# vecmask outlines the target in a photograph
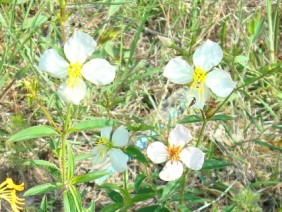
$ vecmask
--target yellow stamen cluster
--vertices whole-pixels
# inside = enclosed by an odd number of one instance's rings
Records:
[[[70,65],[68,69],[68,76],[67,85],[72,87],[73,89],[75,85],[79,83],[79,80],[82,78],[81,71],[83,64],[77,62],[77,63],[72,64],[72,62]]]
[[[196,89],[197,92],[199,97],[200,97],[200,101],[203,101],[204,103],[204,84],[206,77],[206,72],[204,71],[199,67],[198,67],[194,70],[193,77],[193,81],[190,87],[191,91],[194,89]]]
[[[99,153],[100,157],[100,158],[104,158],[105,155],[109,148],[110,150],[112,147],[112,143],[107,137],[101,136],[97,142],[94,144],[97,146],[103,145],[107,147],[107,148],[100,149]]]
[[[178,161],[180,158],[180,152],[182,151],[182,147],[181,146],[171,145],[173,146],[168,146],[168,150],[167,148],[168,151],[170,160],[174,161]]]
[[[22,198],[17,197],[16,192],[16,191],[20,191],[24,190],[24,183],[23,183],[19,185],[14,184],[13,180],[11,178],[7,178],[5,181],[0,184],[0,198],[4,199],[8,202],[9,202],[13,211],[14,212],[20,212],[20,210],[23,210],[23,207],[25,203],[25,200]]]

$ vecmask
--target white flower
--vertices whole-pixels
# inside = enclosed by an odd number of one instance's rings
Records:
[[[221,47],[216,43],[208,39],[204,44],[198,47],[195,51],[193,55],[193,62],[195,68],[192,68],[187,62],[180,58],[175,58],[171,59],[167,65],[165,66],[163,75],[168,78],[171,82],[178,84],[183,84],[192,83],[190,87],[190,96],[196,98],[196,103],[192,106],[194,107],[202,109],[209,95],[209,91],[208,88],[212,90],[217,96],[222,97],[226,97],[232,92],[236,85],[228,72],[218,69],[210,70],[215,66],[219,64],[223,57],[223,53]]]
[[[111,138],[111,135],[112,127],[103,128],[101,131],[101,136],[97,143],[92,152],[94,156],[93,161],[95,163],[99,163],[105,160],[108,155],[109,155],[111,163],[114,169],[118,172],[122,172],[126,170],[127,168],[127,163],[128,159],[127,155],[119,148],[126,146],[128,142],[129,138],[128,132],[124,126],[121,126],[116,129]]]
[[[183,172],[183,163],[189,168],[193,170],[199,170],[202,168],[204,161],[204,154],[199,148],[193,147],[186,148],[185,146],[192,138],[192,137],[188,129],[183,126],[178,124],[169,134],[168,143],[169,143],[168,147],[161,142],[157,141],[150,144],[147,149],[147,155],[154,163],[158,164],[167,161],[167,163],[159,174],[160,178],[165,181],[172,181],[180,178]]]
[[[86,79],[95,84],[100,85],[105,85],[110,83],[114,80],[115,76],[115,67],[110,64],[107,60],[103,59],[93,59],[85,63],[87,58],[93,53],[97,45],[96,41],[92,37],[85,33],[81,32],[75,32],[72,37],[68,39],[64,46],[64,51],[65,55],[69,62],[68,62],[62,57],[58,53],[55,49],[49,49],[44,52],[40,58],[39,65],[39,70],[49,73],[53,77],[62,79],[66,79],[59,87],[57,91],[60,98],[65,102],[73,104],[78,105],[83,98],[86,94],[86,85],[83,80],[82,76]]]

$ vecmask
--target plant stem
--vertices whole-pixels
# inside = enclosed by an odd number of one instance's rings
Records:
[[[270,58],[270,62],[273,63],[275,62],[274,47],[274,39],[273,32],[272,15],[272,0],[266,0],[267,8],[268,25],[269,36],[268,41],[269,39],[269,44]]]
[[[207,123],[208,121],[208,119],[206,119],[205,115],[201,109],[201,113],[203,118],[203,122],[201,130],[197,140],[197,142],[195,146],[198,147],[200,143],[201,139],[202,141],[204,131]]]
[[[184,203],[184,195],[186,183],[186,179],[188,175],[189,171],[189,170],[187,167],[183,175],[183,179],[181,187],[180,196],[180,205],[183,205]]]
[[[124,189],[127,190],[127,182],[128,174],[128,170],[125,170],[123,174],[124,182]]]
[[[68,131],[70,123],[71,108],[71,104],[68,104],[67,108],[67,112],[65,121],[64,126],[64,130],[62,136],[61,153],[61,160],[60,158],[61,163],[62,171],[61,169],[62,175],[62,181],[64,185],[66,182],[66,178],[67,168],[66,164],[68,160],[67,160],[66,156],[67,140]]]
[[[65,28],[64,24],[65,26],[65,22],[67,19],[67,15],[66,8],[67,0],[61,0],[59,1],[60,7],[60,24],[62,33],[62,37],[65,43],[66,41],[66,35]]]

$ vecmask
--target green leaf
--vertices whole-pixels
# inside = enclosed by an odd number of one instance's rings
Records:
[[[165,201],[173,195],[179,187],[180,186],[183,179],[181,178],[177,179],[179,180],[168,182],[167,184],[164,188],[160,199],[160,202],[164,202]]]
[[[106,183],[101,185],[100,184],[99,188],[103,188],[115,190],[119,190],[120,193],[123,197],[125,201],[126,206],[127,205],[130,205],[132,201],[131,202],[131,198],[129,192],[123,188],[115,184],[110,183]]]
[[[212,116],[213,117],[209,120],[215,121],[219,120],[223,121],[234,120],[235,118],[231,116],[225,115],[216,115]]]
[[[202,168],[202,170],[216,169],[232,165],[231,163],[225,161],[219,160],[205,160],[204,164]]]
[[[133,146],[127,146],[126,150],[125,148],[124,151],[125,153],[129,155],[133,158],[136,159],[145,164],[149,163],[148,162],[146,158],[143,154],[137,147]]]
[[[135,195],[132,199],[133,202],[138,202],[143,201],[148,199],[153,198],[155,197],[155,193],[148,193],[146,194],[139,194]]]
[[[187,117],[186,117],[178,122],[181,123],[192,123],[197,122],[201,122],[204,120],[202,118],[196,115],[191,115]]]
[[[39,212],[47,212],[47,198],[44,194],[44,198],[43,196],[40,206]]]
[[[48,126],[35,126],[25,129],[14,135],[9,139],[8,138],[7,142],[13,142],[20,141],[37,138],[54,135],[58,135],[58,132],[54,129]]]
[[[77,211],[82,211],[82,204],[81,197],[78,191],[74,185],[69,185],[69,188],[73,199],[76,207]]]
[[[254,144],[255,143],[262,146],[267,147],[271,150],[274,151],[276,150],[280,152],[281,154],[282,152],[282,148],[277,147],[270,144],[269,143],[258,140],[254,140]]]
[[[187,193],[183,195],[183,200],[188,201],[192,200],[196,200],[201,199],[201,198],[191,194],[187,194]],[[173,196],[171,200],[172,201],[179,201],[180,200],[180,196],[181,195],[177,194]]]
[[[51,167],[55,169],[59,170],[59,169],[55,164],[48,161],[42,160],[31,160],[24,162],[23,165],[33,165],[38,166]]]
[[[78,161],[93,157],[93,154],[83,154],[75,156],[75,161]]]
[[[142,123],[137,123],[135,124],[128,125],[126,126],[127,130],[128,130],[136,132],[137,131],[141,131],[154,130],[155,128],[154,126],[150,126]]]
[[[140,186],[145,178],[146,178],[146,175],[142,173],[138,175],[135,180],[134,185],[135,191],[139,191],[137,190],[141,187]]]
[[[42,15],[38,15],[26,20],[23,24],[23,29],[32,28],[33,28],[33,29],[38,27],[42,25],[43,24],[48,21],[48,18],[47,17]]]
[[[123,203],[124,201],[124,200],[121,194],[116,191],[112,189],[105,189],[105,190],[107,194],[114,202],[118,202]]]
[[[124,0],[114,0],[111,2],[116,4],[112,4],[109,9],[108,14],[109,17],[113,15],[119,10],[123,3],[123,2],[127,2]]]
[[[61,183],[48,183],[44,184],[38,185],[32,188],[31,188],[24,193],[24,196],[30,196],[42,194],[50,192],[63,187],[63,184]]]
[[[232,212],[233,210],[236,206],[236,204],[233,204],[223,209],[222,212]]]
[[[86,174],[77,176],[72,179],[73,184],[77,184],[87,182],[92,181],[94,180],[102,177],[109,174],[108,172],[104,171],[99,171],[95,172],[90,172]]]
[[[102,208],[101,212],[109,212],[118,211],[118,209],[122,208],[124,204],[122,203],[113,203],[115,204],[111,204],[106,206]]]
[[[75,125],[72,130],[75,131],[91,130],[95,129],[99,129],[104,127],[113,126],[114,124],[114,122],[107,119],[97,118],[94,119],[83,121]]]
[[[70,191],[64,191],[63,197],[64,211],[67,212],[76,212],[76,210],[75,203],[71,194]]]
[[[72,178],[74,177],[74,172],[75,166],[74,157],[71,146],[68,144],[67,148],[68,150],[68,179],[69,181],[73,179]]]
[[[95,203],[93,199],[92,198],[90,205],[88,209],[86,209],[86,212],[95,212]]]
[[[136,212],[156,212],[154,211],[163,212],[169,212],[171,211],[166,208],[161,208],[161,206],[157,205],[152,205],[154,206],[150,206],[138,209]]]

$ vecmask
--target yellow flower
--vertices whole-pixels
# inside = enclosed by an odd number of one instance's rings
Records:
[[[24,190],[24,183],[23,183],[19,185],[14,184],[13,180],[11,178],[7,178],[5,181],[0,184],[0,198],[4,199],[8,202],[9,202],[13,211],[14,212],[20,212],[20,210],[22,210],[25,203],[24,204],[24,199],[22,198],[17,197],[16,192],[16,191],[20,191]]]

